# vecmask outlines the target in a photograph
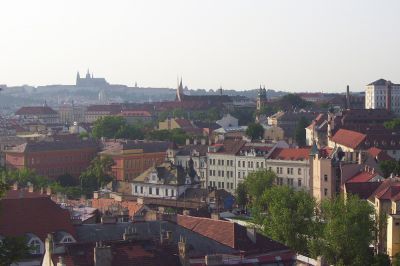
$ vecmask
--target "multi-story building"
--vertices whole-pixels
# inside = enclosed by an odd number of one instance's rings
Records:
[[[235,161],[236,169],[236,176],[237,182],[235,182],[236,186],[239,182],[243,182],[249,173],[262,169],[266,169],[265,156],[269,154],[273,149],[274,144],[264,143],[245,143],[240,149],[236,156],[236,163]]]
[[[44,124],[54,124],[59,123],[59,114],[54,110],[45,104],[44,106],[35,106],[23,107],[16,111],[15,115],[21,119],[29,121],[38,121]]]
[[[194,169],[199,177],[202,188],[207,188],[208,184],[207,180],[208,176],[207,169],[208,169],[207,164],[207,157],[208,145],[206,145],[205,139],[201,139],[199,144],[196,139],[192,144],[188,143],[184,146],[180,148],[176,147],[171,147],[173,148],[168,149],[168,159],[176,165],[180,165],[186,168],[189,167],[190,160],[193,160],[194,165]]]
[[[169,199],[178,199],[188,188],[192,188],[199,185],[199,179],[193,167],[193,160],[189,162],[189,167],[186,169],[179,165],[174,165],[171,163],[164,163],[158,166],[154,166],[145,171],[140,175],[132,180],[131,184],[132,188],[132,196]]]
[[[385,109],[393,112],[400,115],[400,84],[395,84],[391,82],[384,79],[380,79],[368,84],[365,88],[366,91],[365,96],[365,109]]]
[[[104,143],[105,147],[103,151],[100,154],[104,156],[109,156],[113,159],[115,164],[112,167],[113,176],[119,181],[127,181],[132,180],[151,167],[163,163],[166,159],[167,155],[167,151],[171,144],[170,142],[158,141],[150,141],[152,142],[142,141],[117,140],[115,141],[109,141]]]
[[[66,139],[64,140],[29,142],[19,145],[11,149],[5,151],[6,155],[6,169],[21,169],[25,168],[33,170],[38,174],[54,179],[62,175],[68,174],[77,178],[82,172],[86,170],[90,163],[97,154],[98,147],[97,142],[90,140]]]
[[[274,148],[266,157],[266,167],[267,169],[275,172],[277,176],[276,185],[286,185],[291,187],[297,190],[305,190],[309,191],[311,187],[310,184],[310,163],[309,159],[310,153],[310,148],[301,148],[297,149],[291,148]]]
[[[242,140],[226,140],[220,144],[216,144],[209,146],[207,155],[208,167],[208,187],[223,189],[227,190],[229,192],[234,193],[237,186],[236,167],[236,156],[237,154],[246,142]]]
[[[77,106],[73,104],[69,105],[70,104],[64,104],[59,107],[58,110],[60,117],[60,122],[65,124],[66,123],[71,124],[74,122],[85,122],[85,114],[86,108],[82,106]]]
[[[108,105],[91,105],[87,107],[85,114],[85,122],[91,123],[95,122],[98,118],[109,116],[116,115],[120,113],[122,109],[121,105],[117,104],[112,104]]]

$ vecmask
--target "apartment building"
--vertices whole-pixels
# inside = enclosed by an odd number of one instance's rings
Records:
[[[379,79],[365,86],[365,109],[385,109],[393,112],[400,115],[400,84],[395,84],[390,81],[383,79]]]
[[[224,189],[229,192],[234,193],[237,186],[236,167],[236,155],[245,144],[246,142],[242,140],[226,140],[220,144],[215,144],[208,147],[207,159],[208,163],[208,187],[212,187],[220,189]]]
[[[310,182],[310,163],[309,159],[310,153],[310,148],[301,148],[297,149],[291,148],[275,148],[271,153],[266,156],[266,168],[269,170],[274,171],[277,175],[276,185],[286,185],[291,187],[297,190],[305,190],[309,191],[311,189]]]

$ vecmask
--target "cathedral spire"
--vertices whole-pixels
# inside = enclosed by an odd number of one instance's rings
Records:
[[[176,100],[178,101],[182,101],[183,91],[182,76],[181,78],[177,89],[176,96]]]

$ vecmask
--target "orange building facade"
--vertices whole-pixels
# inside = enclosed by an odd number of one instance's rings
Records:
[[[106,144],[107,148],[101,152],[101,156],[109,156],[113,159],[115,164],[112,168],[112,175],[119,181],[130,181],[154,165],[158,165],[164,162],[166,158],[166,152],[171,143],[159,141],[155,142],[135,141],[117,141],[115,142]]]

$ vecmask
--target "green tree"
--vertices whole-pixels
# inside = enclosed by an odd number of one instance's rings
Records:
[[[8,266],[28,256],[30,251],[30,247],[27,245],[27,241],[25,237],[6,237],[0,241],[0,266]]]
[[[309,241],[317,237],[317,225],[315,221],[314,223],[316,203],[313,197],[308,193],[304,191],[297,191],[287,186],[274,186],[265,191],[261,199],[253,210],[255,221],[262,229],[265,234],[273,239],[281,242],[302,254],[308,254]]]
[[[246,185],[242,182],[237,185],[236,194],[236,201],[238,205],[242,208],[245,208],[248,202],[247,196],[247,192]]]
[[[374,256],[373,259],[371,266],[390,266],[391,264],[389,256],[386,254],[378,254]]]
[[[322,255],[330,264],[339,265],[368,265],[370,257],[369,250],[369,246],[373,238],[373,233],[375,229],[373,218],[374,210],[367,202],[361,200],[355,196],[350,195],[345,200],[343,196],[330,200],[324,200],[321,205],[321,218],[324,222],[321,239],[318,240],[318,244],[319,250],[314,250],[314,255]]]
[[[114,163],[113,159],[108,156],[99,156],[92,160],[90,165],[86,171],[81,174],[80,178],[81,182],[82,190],[86,195],[90,197],[94,191],[99,189],[99,188],[103,187],[111,181],[112,181],[111,170]]]
[[[400,266],[400,253],[396,253],[394,257],[393,255],[392,262],[392,266]]]
[[[78,180],[69,174],[67,173],[62,175],[57,178],[57,182],[62,186],[64,187],[73,186],[77,186],[78,184]]]
[[[257,139],[262,139],[264,135],[264,129],[261,124],[256,123],[252,123],[250,124],[249,124],[246,131],[246,135],[250,137],[250,138],[254,140]]]
[[[304,117],[301,117],[297,124],[295,132],[295,138],[296,142],[300,147],[304,147],[306,144],[306,132],[305,128],[309,125],[309,121]]]
[[[244,182],[244,183],[248,197],[253,204],[259,199],[260,199],[263,194],[267,189],[271,188],[274,181],[277,177],[275,173],[273,171],[267,170],[261,170],[250,173],[247,177]]]
[[[400,166],[398,162],[390,160],[385,160],[387,161],[383,161],[379,162],[379,167],[383,174],[385,178],[389,177],[392,173],[396,175],[398,175],[400,172]]]
[[[107,117],[102,117],[95,121],[92,132],[93,137],[98,138],[104,137],[107,138],[122,138],[135,139],[139,139],[143,138],[143,133],[141,129],[137,127],[132,125],[128,125],[126,120],[122,117],[118,116],[105,116]]]
[[[396,130],[400,129],[400,118],[395,118],[395,119],[385,122],[384,123],[385,128],[392,130]]]

